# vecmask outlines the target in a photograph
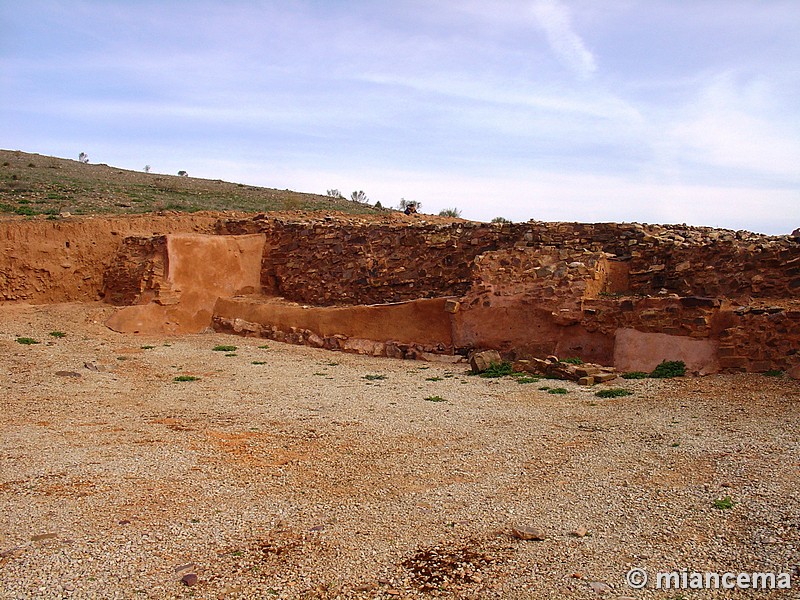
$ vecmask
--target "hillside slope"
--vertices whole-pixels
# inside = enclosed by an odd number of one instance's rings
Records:
[[[313,194],[257,187],[228,182],[125,170],[102,164],[85,164],[78,161],[8,150],[0,150],[0,214],[32,216],[37,215],[56,215],[62,212],[77,214],[121,214],[142,213],[167,210],[185,212],[193,212],[203,210],[256,212],[282,210],[332,210],[353,213],[372,213],[379,212],[369,205]]]

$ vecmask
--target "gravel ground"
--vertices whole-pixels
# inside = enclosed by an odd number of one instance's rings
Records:
[[[0,597],[5,598],[634,598],[800,598],[800,382],[755,374],[667,380],[620,380],[604,387],[624,387],[634,395],[604,400],[572,383],[465,376],[466,366],[371,358],[211,333],[158,339],[112,333],[101,324],[114,309],[98,303],[42,306],[0,305]],[[624,576],[634,566],[657,571],[791,573],[792,590],[722,591],[631,589]],[[567,394],[549,394],[544,386],[567,388]],[[213,351],[218,344],[238,346],[234,352]],[[32,337],[40,344],[20,345],[17,337]],[[520,540],[514,529],[541,539]]]

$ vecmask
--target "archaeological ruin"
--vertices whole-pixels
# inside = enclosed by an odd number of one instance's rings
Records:
[[[455,362],[476,349],[497,349],[505,359],[572,357],[625,370],[649,371],[663,360],[683,360],[690,372],[791,370],[800,364],[800,238],[686,226],[601,223],[482,223],[389,212],[380,216],[307,213],[239,216],[204,213],[0,222],[4,252],[0,259],[0,300],[37,303],[102,301],[121,307],[107,323],[114,331],[164,334],[200,332],[208,329],[366,355]]]

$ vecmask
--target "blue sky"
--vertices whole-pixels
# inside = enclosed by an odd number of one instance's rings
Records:
[[[613,0],[395,1],[79,1],[0,0],[0,147],[72,158],[85,151],[93,162],[173,174],[182,169],[194,176],[312,192],[364,190],[371,200],[394,206],[402,198],[421,201],[425,213],[458,206],[465,218],[564,221],[629,221],[707,225],[779,234],[800,227],[800,3],[793,1]]]

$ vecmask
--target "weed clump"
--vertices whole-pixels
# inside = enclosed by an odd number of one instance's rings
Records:
[[[181,375],[176,377],[172,380],[175,382],[188,382],[195,381],[199,380],[199,378],[194,376],[186,375]]]
[[[595,393],[595,396],[602,398],[608,398],[623,397],[633,394],[628,390],[620,388],[611,388],[607,389],[601,390]]]
[[[567,394],[568,392],[569,391],[565,388],[552,388],[547,390],[547,393],[552,394]]]
[[[685,363],[682,361],[668,361],[664,360],[650,373],[650,378],[666,378],[681,377],[685,375],[686,367]]]
[[[736,504],[730,496],[726,496],[726,497],[715,500],[713,504],[714,508],[721,510],[728,510],[732,508]]]
[[[570,358],[560,359],[559,362],[576,365],[580,365],[585,363],[584,362],[581,358],[577,357],[572,357]]]
[[[30,345],[39,344],[40,342],[32,338],[28,337],[16,337],[16,342],[23,345]]]
[[[434,402],[445,402],[446,400],[440,396],[436,395],[437,396],[429,396],[424,399],[425,401]]]
[[[237,350],[237,346],[229,345],[216,345],[212,350],[216,352],[234,352]]]
[[[56,338],[64,338],[66,335],[66,333],[61,331],[53,331],[49,333],[50,336]]]
[[[511,362],[503,362],[501,363],[491,363],[487,369],[480,373],[480,377],[489,378],[497,378],[510,375],[514,372]]]
[[[645,379],[649,377],[648,373],[641,371],[634,371],[630,372],[624,373],[620,376],[625,379]]]

